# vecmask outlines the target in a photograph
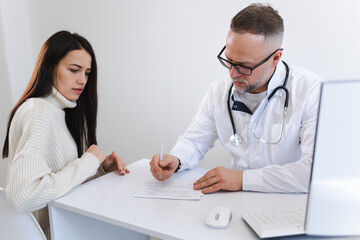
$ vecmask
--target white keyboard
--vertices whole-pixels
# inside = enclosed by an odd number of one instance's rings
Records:
[[[260,238],[277,237],[283,236],[304,234],[305,210],[303,209],[301,210],[277,211],[273,212],[263,213],[256,213],[243,215],[244,220],[248,223],[253,230],[257,233]]]

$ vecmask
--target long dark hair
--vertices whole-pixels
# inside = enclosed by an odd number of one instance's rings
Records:
[[[29,98],[36,98],[49,96],[52,90],[54,83],[54,72],[61,59],[65,57],[67,53],[73,50],[79,50],[83,49],[91,55],[91,71],[88,77],[87,83],[82,93],[77,101],[77,106],[74,108],[65,108],[65,119],[68,128],[77,145],[78,156],[80,157],[86,148],[93,144],[97,144],[96,135],[97,97],[97,65],[95,55],[91,45],[85,38],[75,33],[71,33],[67,31],[59,31],[51,36],[43,45],[36,62],[31,78],[25,91],[10,113],[7,127],[7,131],[2,154],[3,158],[7,158],[9,154],[9,130],[14,116],[19,107]]]

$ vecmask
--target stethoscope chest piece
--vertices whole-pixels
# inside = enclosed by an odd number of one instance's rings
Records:
[[[232,144],[232,145],[236,146],[240,146],[241,142],[242,141],[240,136],[236,133],[235,132],[232,136],[231,134],[230,141]]]

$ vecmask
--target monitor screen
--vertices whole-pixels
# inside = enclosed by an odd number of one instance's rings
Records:
[[[360,122],[360,81],[331,81],[322,83],[319,107],[318,120],[314,150],[313,165],[309,193],[306,223],[306,232],[310,235],[360,235]]]

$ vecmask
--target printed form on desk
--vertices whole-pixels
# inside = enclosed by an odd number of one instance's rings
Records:
[[[135,194],[134,197],[145,198],[173,199],[182,200],[200,200],[201,196],[203,195],[200,190],[193,190],[193,183],[198,179],[205,174],[207,170],[203,169],[195,169],[193,170],[186,170],[175,174],[168,180],[164,182],[157,181],[155,178],[144,183]]]

